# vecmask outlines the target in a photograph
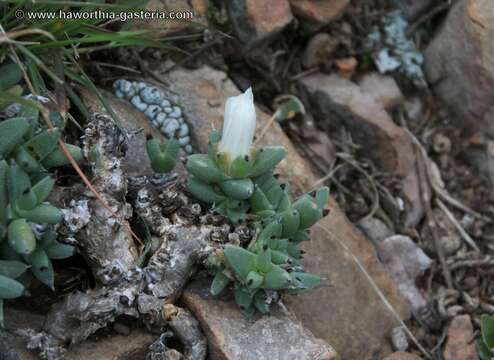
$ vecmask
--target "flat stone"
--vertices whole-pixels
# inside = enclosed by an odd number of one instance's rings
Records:
[[[458,315],[453,318],[448,328],[448,335],[443,354],[444,360],[478,360],[478,357],[475,344],[472,340],[474,337],[474,330],[469,315]]]
[[[154,30],[149,34],[156,37],[173,34],[193,31],[197,32],[198,30],[206,28],[208,24],[207,18],[208,4],[208,0],[151,0],[147,2],[145,9],[151,12],[159,12],[163,14],[173,15],[177,19],[161,19],[137,20],[133,26],[136,29],[145,29]]]
[[[314,116],[324,121],[331,122],[327,125],[334,131],[343,126],[350,132],[354,141],[361,146],[361,155],[370,158],[379,167],[402,178],[402,188],[406,203],[406,212],[405,225],[414,227],[420,221],[424,214],[424,210],[420,196],[419,183],[415,165],[416,160],[415,149],[410,138],[403,128],[396,125],[381,103],[355,83],[338,75],[328,75],[316,73],[301,79],[299,83],[302,89],[306,91]]]
[[[186,288],[182,296],[183,302],[193,313],[200,323],[208,338],[208,347],[211,360],[270,360],[274,359],[287,360],[330,360],[337,359],[337,355],[333,348],[322,340],[316,338],[288,313],[283,313],[278,307],[271,316],[264,316],[256,315],[252,318],[248,318],[242,314],[234,301],[223,301],[212,297],[209,292],[209,281],[201,283],[195,282]]]
[[[392,76],[384,75],[375,72],[373,73],[369,73],[363,76],[358,82],[362,90],[372,95],[376,101],[382,105],[387,110],[402,104],[404,101],[404,97],[398,85]]]
[[[313,0],[289,0],[294,14],[298,16],[307,22],[312,26],[324,26],[341,17],[349,4],[350,4],[350,0],[327,0],[323,1]]]
[[[127,360],[144,359],[149,346],[157,337],[141,329],[132,329],[128,336],[121,335],[112,333],[104,336],[97,337],[93,337],[82,343],[69,347],[64,360]],[[15,330],[29,328],[37,330],[41,329],[44,321],[44,316],[26,311],[7,307],[5,310],[5,324],[6,330],[10,333],[14,333]],[[31,352],[26,349],[26,342],[20,337],[14,335],[15,341],[15,346],[20,360],[38,360],[39,358],[35,353]]]
[[[396,352],[384,358],[383,360],[421,360],[422,358],[414,354],[405,352]]]
[[[358,228],[362,230],[363,232],[373,244],[376,244],[390,236],[393,235],[391,231],[387,225],[381,220],[372,216],[371,218],[367,218],[360,220],[357,224]]]
[[[427,78],[434,92],[446,105],[456,117],[458,125],[472,131],[479,131],[494,136],[494,73],[494,44],[492,40],[494,33],[494,8],[491,0],[461,0],[455,2],[446,19],[444,25],[425,51],[425,67]]]
[[[359,359],[375,350],[380,354],[385,355],[391,352],[389,342],[389,332],[399,324],[383,303],[348,251],[343,248],[342,243],[357,257],[386,297],[403,319],[409,317],[409,309],[405,300],[400,296],[396,287],[376,257],[374,247],[349,221],[335,202],[331,199],[330,206],[333,212],[313,228],[311,241],[306,244],[305,265],[309,271],[328,279],[328,285],[298,297],[287,297],[285,300],[289,308],[312,333],[332,345],[343,359]],[[206,153],[208,138],[211,128],[221,129],[224,103],[228,96],[238,95],[239,91],[225,73],[204,66],[196,70],[187,70],[179,68],[169,73],[167,78],[174,92],[181,95],[179,100],[190,124],[196,147]],[[260,141],[261,145],[284,145],[288,151],[287,157],[277,169],[282,179],[287,180],[294,195],[300,194],[311,189],[318,177],[312,170],[309,165],[297,152],[293,145],[278,125],[274,124]],[[258,118],[257,129],[261,130],[269,119],[269,115],[257,109]]]
[[[227,2],[228,6],[229,19],[231,21],[236,34],[240,41],[248,47],[253,46],[272,38],[286,27],[293,19],[288,0],[275,0],[271,1],[257,0],[232,0]]]

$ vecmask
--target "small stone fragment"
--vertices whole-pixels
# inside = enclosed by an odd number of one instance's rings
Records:
[[[175,119],[171,119],[167,122],[165,122],[162,128],[162,130],[167,136],[171,137],[179,127],[179,122]]]
[[[384,108],[389,109],[397,106],[403,103],[404,97],[401,91],[393,77],[382,75],[378,73],[370,73],[363,76],[358,82],[363,91],[365,91],[373,96],[376,100],[378,102],[382,104]]]
[[[245,46],[250,47],[269,40],[275,36],[289,24],[293,19],[288,0],[276,0],[272,1],[258,0],[230,0],[228,4],[229,17],[231,21],[236,34],[240,40]]]
[[[338,40],[327,33],[318,33],[309,40],[304,53],[302,61],[304,67],[309,68],[313,67],[318,66],[329,60],[331,56],[338,46],[339,42]]]
[[[164,95],[162,91],[156,87],[154,86],[147,86],[140,91],[140,95],[143,101],[144,102],[149,105],[159,105],[162,101],[164,97]]]
[[[189,142],[190,144],[190,137],[188,136],[184,137],[183,137],[178,140],[178,142],[180,146],[184,146],[188,144]]]
[[[371,241],[375,244],[393,235],[393,234],[387,225],[383,221],[379,219],[374,217],[366,218],[359,221],[357,225],[364,233],[369,239]]]
[[[326,25],[342,16],[347,7],[350,3],[350,0],[327,0],[323,1],[311,0],[290,0],[290,4],[295,15],[300,17],[308,23],[308,25],[318,27]]]
[[[401,351],[403,352],[407,350],[409,346],[408,338],[402,326],[398,326],[393,329],[391,333],[391,338],[393,349],[396,351]]]
[[[143,102],[142,101],[140,97],[141,96],[136,95],[132,97],[130,101],[135,108],[142,112],[144,112],[147,108],[147,104]]]
[[[172,111],[172,112],[167,115],[172,118],[177,118],[177,119],[181,117],[182,116],[182,112],[181,108],[177,106],[173,106]]]
[[[476,351],[475,344],[473,341],[474,335],[473,327],[469,315],[458,315],[453,318],[448,328],[448,336],[443,355],[445,360],[478,360],[478,356]]]
[[[144,113],[147,118],[151,120],[154,119],[161,110],[161,108],[157,105],[149,105],[145,111]]]
[[[157,114],[154,120],[159,125],[157,126],[161,126],[165,121],[167,117],[167,115],[165,113],[161,112]]]
[[[160,106],[163,108],[172,106],[171,105],[170,101],[166,100],[168,99],[163,99],[161,103],[160,102]]]

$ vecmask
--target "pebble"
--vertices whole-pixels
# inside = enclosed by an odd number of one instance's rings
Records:
[[[164,96],[163,92],[158,89],[157,87],[153,86],[147,86],[140,91],[140,95],[143,101],[144,102],[150,105],[154,104],[155,105],[159,105],[163,100]]]
[[[399,326],[392,329],[391,336],[392,346],[395,351],[403,351],[403,352],[407,350],[409,346],[408,338],[402,326]]]
[[[176,119],[171,119],[163,125],[162,130],[165,134],[171,137],[179,127],[180,125]]]
[[[169,114],[173,111],[172,107],[164,107],[163,109],[165,113]]]
[[[147,85],[146,83],[142,82],[133,82],[133,87],[134,85],[135,90],[140,91],[146,87]]]
[[[190,143],[190,137],[188,136],[187,136],[180,138],[178,141],[178,142],[180,146],[184,146]]]
[[[179,118],[182,116],[182,111],[179,106],[175,106],[172,108],[173,110],[169,115],[169,117],[176,118],[178,119]]]
[[[136,95],[132,97],[130,101],[135,108],[142,112],[143,112],[147,109],[148,105],[141,100],[140,96]]]
[[[161,112],[157,114],[154,120],[155,121],[160,125],[162,125],[165,121],[167,117],[165,113]]]
[[[191,154],[193,151],[192,145],[189,144],[185,146],[184,149],[188,154]]]
[[[124,93],[123,93],[118,89],[114,91],[116,97],[121,99],[125,97]]]
[[[180,126],[179,133],[177,134],[181,137],[187,136],[189,133],[189,129],[188,125],[184,122],[182,122]]]
[[[171,105],[170,101],[169,101],[166,99],[164,99],[160,104],[161,107],[163,108],[170,107]]]
[[[160,106],[156,105],[149,105],[145,112],[144,113],[147,118],[151,120],[154,119],[161,110]]]

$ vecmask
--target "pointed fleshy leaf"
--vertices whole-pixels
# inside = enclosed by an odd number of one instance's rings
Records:
[[[250,178],[246,178],[244,179],[238,179],[228,180],[221,183],[220,186],[224,193],[228,196],[238,200],[245,200],[251,197],[254,191],[254,184]]]
[[[494,347],[494,317],[486,314],[484,314],[481,318],[481,331],[483,340],[485,344],[489,349],[493,349]]]
[[[24,255],[28,255],[33,252],[36,247],[36,240],[32,229],[25,219],[22,218],[11,221],[8,227],[8,242],[12,249],[19,254]]]
[[[240,156],[235,159],[230,166],[230,175],[235,179],[247,177],[253,165],[252,157],[248,155],[244,155],[246,156]]]
[[[254,269],[255,261],[255,255],[247,250],[235,245],[225,245],[224,251],[225,259],[228,265],[241,280],[245,281],[247,275],[250,271]]]
[[[286,288],[292,281],[290,275],[287,271],[274,264],[270,271],[265,275],[263,283],[261,287],[264,289],[275,290],[281,290]]]
[[[232,280],[228,277],[222,272],[218,272],[213,279],[210,290],[211,294],[215,296],[220,294],[228,285],[231,281]]]
[[[249,272],[246,278],[246,284],[249,289],[253,290],[259,288],[263,281],[263,276],[254,270]]]
[[[30,128],[30,124],[26,119],[21,117],[17,117],[6,120],[0,122],[0,156],[5,156],[14,149],[15,146],[19,143]]]
[[[225,196],[215,190],[213,186],[197,179],[193,177],[188,177],[186,185],[186,189],[197,199],[210,204],[215,203],[219,203],[225,200]]]
[[[45,201],[53,189],[54,185],[55,185],[55,181],[52,177],[48,176],[46,176],[35,184],[32,188],[32,190],[36,196],[37,200],[38,205],[39,204]]]
[[[279,162],[281,162],[287,153],[286,148],[279,146],[272,146],[268,147],[261,148],[257,153],[256,152],[254,165],[250,173],[250,176],[256,177],[273,170]]]
[[[34,158],[37,161],[41,161],[52,152],[54,151],[60,138],[60,131],[57,129],[48,129],[30,139],[29,141],[24,144],[24,146]]]
[[[283,237],[287,238],[292,236],[298,231],[300,223],[300,216],[298,211],[294,209],[286,211],[285,211],[280,214],[282,226],[283,228],[282,233],[282,237]]]
[[[227,180],[228,176],[216,165],[215,161],[211,159],[208,155],[202,154],[195,154],[187,157],[186,167],[189,172],[197,178],[202,181],[209,183],[216,183]]]
[[[242,310],[246,310],[251,306],[253,298],[253,295],[246,289],[240,286],[236,286],[235,290],[234,291],[235,300],[238,305]]]

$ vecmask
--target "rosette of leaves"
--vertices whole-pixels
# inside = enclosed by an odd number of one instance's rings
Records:
[[[269,146],[258,149],[252,146],[255,128],[255,112],[251,88],[244,93],[227,100],[225,108],[225,119],[221,138],[215,130],[211,131],[208,154],[195,154],[188,157],[185,165],[191,176],[187,179],[186,187],[192,195],[203,202],[211,204],[215,211],[227,217],[234,223],[250,220],[249,225],[257,229],[257,235],[247,248],[234,245],[228,245],[207,259],[207,268],[214,276],[211,288],[212,295],[219,294],[232,283],[237,303],[244,312],[250,313],[256,309],[262,313],[269,313],[269,305],[279,291],[294,293],[310,290],[320,283],[320,278],[305,272],[300,262],[303,253],[299,248],[300,243],[310,239],[308,229],[330,211],[326,207],[329,196],[329,188],[323,187],[292,202],[288,193],[288,185],[280,183],[274,173],[275,168],[285,157],[287,153],[285,148],[278,146]]]
[[[37,124],[37,113],[22,108],[18,117],[0,121],[0,299],[0,306],[4,299],[16,298],[25,294],[27,283],[31,275],[53,289],[54,274],[51,259],[62,259],[74,254],[74,247],[56,241],[56,234],[50,229],[37,237],[31,224],[55,225],[62,219],[60,210],[46,201],[56,182],[48,174],[48,170],[53,167],[68,164],[68,159],[58,146],[58,141],[61,135],[59,129],[44,129]],[[68,144],[69,151],[76,161],[82,158],[81,148]]]

